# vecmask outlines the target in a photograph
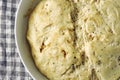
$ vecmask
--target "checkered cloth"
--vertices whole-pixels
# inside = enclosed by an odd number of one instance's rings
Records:
[[[32,79],[28,73],[26,71],[23,65],[20,60],[19,55],[18,57],[18,53],[16,49],[15,40],[14,34],[15,22],[15,14],[17,9],[18,3],[19,5],[20,0],[0,0],[0,80],[32,80]]]

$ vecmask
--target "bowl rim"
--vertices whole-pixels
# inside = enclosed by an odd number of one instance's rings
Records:
[[[34,80],[36,80],[34,76],[33,78],[33,76],[30,72],[28,68],[25,64],[25,62],[24,62],[20,53],[20,50],[18,45],[17,32],[17,26],[18,14],[20,8],[22,3],[24,0],[20,0],[18,4],[17,9],[15,15],[15,22],[14,31],[15,41],[16,49],[17,47],[17,52],[22,63],[24,67],[27,72],[32,78]]]

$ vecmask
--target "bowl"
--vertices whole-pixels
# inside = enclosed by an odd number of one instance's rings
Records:
[[[35,65],[32,57],[30,47],[28,42],[26,38],[27,29],[28,17],[26,17],[24,16],[28,13],[28,9],[29,10],[37,5],[40,1],[41,0],[21,0],[16,13],[15,26],[15,38],[18,51],[19,55],[24,66],[28,72],[32,77],[34,80],[47,80],[47,78],[44,78],[46,77],[42,75]]]

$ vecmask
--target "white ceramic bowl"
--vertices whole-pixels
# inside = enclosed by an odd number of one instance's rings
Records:
[[[34,80],[47,80],[39,71],[36,67],[34,63],[33,58],[32,59],[30,48],[26,38],[27,26],[27,20],[28,22],[27,18],[24,17],[25,15],[31,7],[32,6],[38,5],[36,4],[40,2],[40,0],[21,0],[19,5],[18,8],[16,15],[16,19],[15,22],[16,20],[15,24],[16,22],[15,27],[15,38],[18,51],[21,59],[25,67]]]

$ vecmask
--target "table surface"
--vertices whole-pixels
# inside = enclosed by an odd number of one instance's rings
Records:
[[[21,62],[20,58],[18,54],[18,52],[16,48],[15,39],[14,31],[15,27],[15,16],[18,5],[20,1],[21,0],[0,0],[0,80],[33,80],[30,76],[26,71],[22,63]]]

